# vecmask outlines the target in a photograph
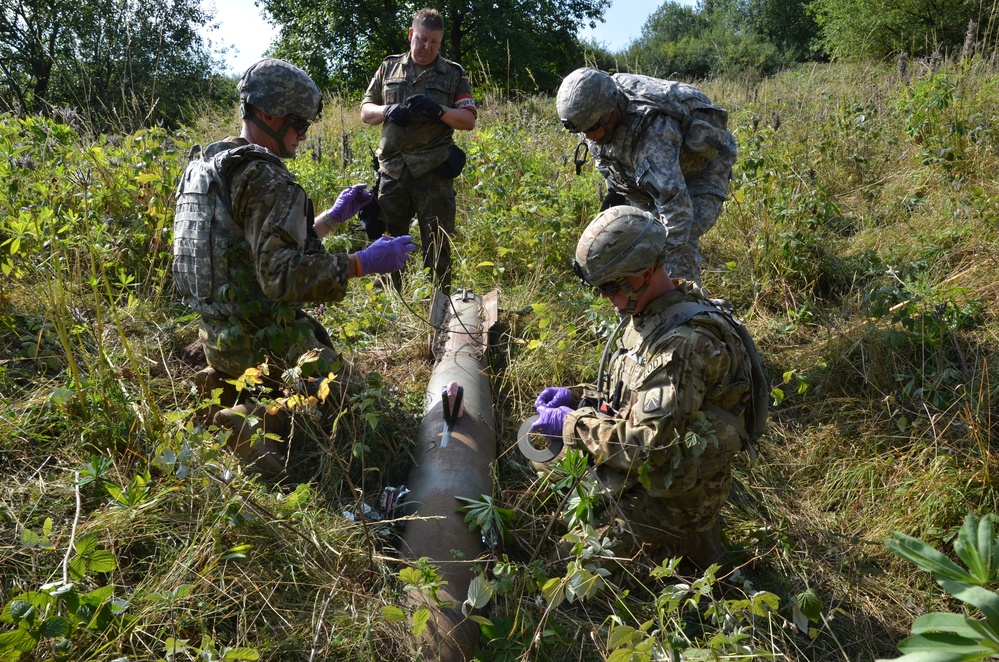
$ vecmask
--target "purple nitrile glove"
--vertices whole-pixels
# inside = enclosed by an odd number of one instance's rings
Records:
[[[343,190],[339,195],[333,206],[321,214],[330,218],[337,223],[343,223],[354,216],[367,204],[374,198],[373,194],[366,190],[367,184],[356,184]]]
[[[539,415],[539,419],[533,423],[530,430],[533,432],[542,434],[551,439],[561,439],[564,422],[566,417],[573,409],[567,406],[561,406],[559,407],[542,407],[538,409]]]
[[[537,397],[534,403],[535,408],[540,412],[542,407],[559,407],[564,406],[575,407],[575,398],[569,389],[562,387],[545,387]]]
[[[416,247],[411,235],[403,235],[398,237],[381,237],[366,248],[361,250],[356,253],[359,261],[360,275],[366,275],[374,273],[389,273],[400,270],[403,266],[409,254]]]

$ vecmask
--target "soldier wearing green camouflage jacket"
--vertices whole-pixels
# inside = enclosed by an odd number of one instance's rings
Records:
[[[208,395],[213,388],[232,389],[225,381],[237,379],[248,369],[267,362],[275,377],[296,366],[307,353],[314,359],[301,365],[303,378],[337,375],[336,387],[348,382],[350,367],[341,358],[321,324],[303,311],[303,302],[339,301],[345,296],[348,279],[370,273],[388,273],[401,267],[414,244],[409,236],[381,240],[354,254],[327,254],[320,240],[333,226],[352,217],[372,197],[361,184],[344,190],[331,208],[316,216],[312,202],[281,159],[293,158],[310,125],[319,116],[323,97],[307,73],[282,60],[264,59],[251,66],[237,84],[241,99],[242,134],[210,145],[201,155],[195,151],[178,188],[174,228],[174,282],[184,302],[200,315],[199,334],[209,366],[197,379]],[[231,429],[230,445],[256,470],[279,474],[287,448],[269,448],[268,442],[253,443],[255,419],[271,421],[280,435],[285,422],[245,404],[216,413],[215,424]]]
[[[582,133],[594,158],[596,168],[605,176],[609,191],[602,210],[613,204],[627,204],[639,207],[659,217],[669,230],[666,266],[671,275],[700,284],[702,260],[699,250],[699,238],[714,226],[722,210],[737,153],[735,138],[727,129],[727,112],[711,103],[701,91],[685,83],[623,73],[611,75],[593,68],[580,68],[566,77],[559,88],[556,103],[560,119],[567,130]]]
[[[421,9],[415,16],[409,31],[410,51],[385,58],[369,85],[361,104],[361,120],[370,125],[382,125],[382,134],[378,151],[379,175],[378,201],[387,232],[393,236],[407,233],[413,216],[418,218],[425,268],[430,268],[436,285],[447,293],[451,279],[451,242],[455,229],[456,202],[453,180],[464,166],[464,154],[453,143],[454,130],[472,130],[475,125],[477,112],[468,78],[462,66],[439,55],[443,33],[443,18],[435,9]],[[396,273],[393,277],[398,287],[401,282]]]
[[[748,439],[747,425],[752,396],[752,363],[747,349],[723,313],[712,306],[694,284],[670,278],[662,263],[666,228],[647,212],[631,206],[618,206],[600,213],[586,229],[578,242],[574,266],[581,279],[616,306],[622,320],[607,346],[614,350],[600,365],[600,384],[583,388],[548,387],[535,402],[540,417],[533,428],[589,455],[600,483],[617,506],[608,507],[604,520],[623,514],[624,527],[638,539],[653,555],[681,555],[703,569],[723,556],[718,515],[727,498],[732,478],[731,464]],[[705,309],[689,317],[677,317],[680,302],[699,304]]]

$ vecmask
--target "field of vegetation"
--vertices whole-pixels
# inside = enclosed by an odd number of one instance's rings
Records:
[[[724,540],[739,573],[723,578],[678,576],[670,562],[623,585],[610,582],[598,544],[580,531],[595,496],[573,484],[571,462],[556,478],[539,478],[513,448],[517,428],[543,386],[592,381],[613,310],[574,279],[569,263],[579,232],[599,209],[601,182],[589,163],[578,177],[571,159],[577,140],[560,127],[547,96],[507,101],[480,85],[479,127],[457,138],[470,157],[460,180],[455,284],[482,293],[498,288],[502,310],[490,361],[500,443],[495,492],[465,510],[495,544],[475,565],[481,660],[714,660],[867,661],[899,657],[898,643],[917,630],[909,651],[937,647],[943,660],[981,660],[999,650],[999,547],[989,514],[998,512],[993,435],[999,434],[999,358],[999,64],[979,56],[969,61],[885,66],[807,64],[762,81],[712,81],[701,87],[729,113],[740,151],[726,212],[703,242],[708,292],[731,301],[756,338],[774,385],[771,423],[754,463],[742,462],[724,519]],[[376,508],[383,486],[406,482],[431,363],[427,356],[429,279],[412,270],[401,295],[359,278],[343,303],[312,308],[345,356],[369,375],[365,389],[350,398],[312,481],[276,486],[244,474],[208,420],[190,379],[203,365],[195,318],[174,297],[170,272],[173,193],[191,146],[238,132],[235,110],[225,108],[179,131],[94,136],[72,123],[0,115],[0,469],[0,660],[416,660],[425,613],[406,605],[407,590],[432,590],[439,577],[431,564],[401,562],[392,549],[392,527],[354,518],[364,503]],[[379,133],[359,123],[356,100],[332,99],[291,167],[322,210],[349,183],[374,180],[369,158]],[[581,540],[569,566],[546,561],[567,532]],[[347,229],[326,240],[333,251],[362,245],[362,232]]]

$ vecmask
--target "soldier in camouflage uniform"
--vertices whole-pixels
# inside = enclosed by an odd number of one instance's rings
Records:
[[[453,143],[454,130],[472,130],[476,124],[477,112],[468,78],[461,65],[439,56],[443,31],[443,17],[434,9],[422,9],[416,13],[409,32],[410,52],[385,58],[369,85],[361,104],[361,119],[368,125],[382,125],[381,141],[377,153],[379,165],[379,203],[387,232],[394,236],[407,233],[414,213],[419,223],[425,268],[430,268],[436,285],[447,294],[451,280],[451,253],[450,240],[453,235],[456,209],[453,179],[464,165],[464,154]],[[402,283],[398,273],[392,277],[397,287]]]
[[[600,213],[585,229],[576,247],[574,270],[586,285],[594,287],[619,310],[620,324],[609,340],[596,387],[548,387],[534,402],[540,417],[531,430],[557,439],[588,454],[603,489],[612,500],[604,514],[603,522],[618,516],[625,530],[618,542],[629,547],[637,538],[654,557],[679,555],[703,569],[723,557],[718,513],[728,497],[732,477],[730,464],[748,439],[747,422],[750,414],[752,367],[748,351],[731,324],[712,305],[676,324],[680,302],[707,303],[697,285],[681,280],[672,280],[663,265],[667,229],[652,214],[632,206],[617,206]],[[625,547],[618,554],[628,556],[638,550]]]
[[[688,84],[623,73],[611,75],[593,68],[580,68],[566,77],[558,89],[556,104],[561,122],[570,131],[582,133],[595,160],[596,168],[605,176],[609,191],[602,210],[614,204],[630,204],[657,215],[669,230],[666,265],[670,275],[700,284],[702,263],[698,239],[716,223],[726,197],[737,150],[735,139],[726,128],[727,112],[711,103],[703,93]]]
[[[319,118],[323,96],[306,72],[282,60],[264,59],[249,67],[238,83],[242,132],[207,147],[198,158],[194,153],[178,189],[174,228],[174,281],[184,303],[201,315],[199,333],[209,366],[196,380],[208,394],[214,388],[233,389],[226,381],[238,379],[246,370],[266,362],[275,376],[300,365],[302,378],[338,375],[333,384],[341,389],[349,379],[350,367],[339,355],[321,324],[303,311],[301,302],[339,301],[345,296],[348,279],[372,273],[388,273],[401,267],[414,245],[410,236],[380,240],[355,254],[327,254],[320,239],[336,224],[351,218],[372,196],[359,184],[340,193],[333,207],[316,216],[310,199],[281,159],[293,158],[312,121]],[[246,403],[216,413],[214,423],[232,430],[229,443],[251,468],[265,473],[278,474],[289,456],[286,445],[253,438],[258,431],[288,433],[288,417],[281,412],[273,415]]]

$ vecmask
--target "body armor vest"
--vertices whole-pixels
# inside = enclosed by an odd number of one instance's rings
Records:
[[[193,147],[188,166],[178,187],[174,224],[173,269],[175,287],[186,305],[202,315],[218,318],[244,313],[243,303],[265,298],[251,271],[252,262],[249,247],[243,235],[243,228],[233,220],[229,176],[236,167],[250,159],[268,159],[284,168],[281,159],[267,149],[253,144],[238,146],[232,143],[221,142],[210,145],[202,154],[199,146]],[[232,271],[236,266],[246,271],[246,277],[241,277]]]

